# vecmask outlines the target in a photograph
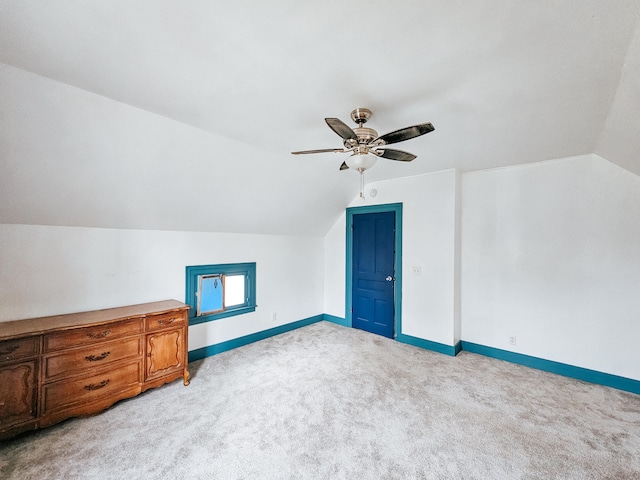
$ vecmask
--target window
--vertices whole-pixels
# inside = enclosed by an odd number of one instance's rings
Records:
[[[191,325],[255,311],[256,263],[250,263],[186,266],[186,303],[191,306],[189,314]]]

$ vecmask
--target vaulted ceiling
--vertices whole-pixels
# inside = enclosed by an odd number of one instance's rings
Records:
[[[382,133],[430,120],[436,131],[397,146],[419,156],[411,164],[382,160],[365,175],[368,182],[455,168],[468,171],[595,153],[639,175],[640,165],[640,0],[597,0],[359,1],[302,2],[293,0],[214,2],[203,0],[102,0],[18,1],[0,0],[0,222],[126,228],[323,235],[357,194],[360,180],[354,171],[337,171],[345,157],[332,153],[292,157],[292,150],[341,147],[341,139],[324,124],[324,117],[338,117],[350,124],[349,114],[355,107],[368,107],[375,113],[367,125]]]

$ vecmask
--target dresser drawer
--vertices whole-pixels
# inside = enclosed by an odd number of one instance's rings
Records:
[[[167,313],[158,315],[150,315],[146,317],[147,327],[147,331],[157,330],[169,327],[172,327],[184,325],[185,321],[185,316],[183,312],[171,312]]]
[[[38,352],[39,337],[35,336],[34,337],[22,338],[23,339],[9,340],[0,342],[0,364],[10,362],[14,360],[36,355]]]
[[[59,378],[70,376],[117,362],[132,357],[141,357],[143,353],[143,338],[138,336],[110,342],[98,343],[84,348],[65,351],[64,353],[58,353],[50,354],[44,357],[44,381],[49,381]]]
[[[143,332],[143,318],[138,318],[111,324],[79,328],[58,333],[50,334],[45,336],[44,346],[45,352],[56,350],[87,344],[106,341],[115,338],[139,334]]]
[[[31,359],[9,365],[0,366],[0,439],[2,435],[3,426],[9,426],[36,419],[36,403],[38,370],[37,365],[37,359]]]
[[[44,385],[42,389],[43,395],[43,415],[47,415],[56,410],[80,404],[90,403],[102,397],[117,396],[123,390],[140,382],[141,363],[137,361],[106,372],[86,377],[64,380]]]

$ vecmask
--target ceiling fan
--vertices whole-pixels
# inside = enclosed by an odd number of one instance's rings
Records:
[[[295,155],[332,152],[339,153],[352,153],[341,165],[339,170],[354,169],[361,174],[376,163],[378,157],[399,161],[408,162],[416,158],[416,155],[400,150],[386,148],[386,145],[393,144],[423,135],[434,130],[433,125],[428,122],[404,128],[379,136],[375,130],[363,126],[369,119],[372,114],[371,110],[364,108],[357,108],[351,112],[351,119],[359,126],[353,129],[337,118],[325,118],[325,121],[330,128],[343,139],[344,148],[334,148],[299,151],[290,152]]]

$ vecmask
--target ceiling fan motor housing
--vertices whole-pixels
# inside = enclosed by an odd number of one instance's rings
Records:
[[[377,131],[367,127],[358,127],[353,129],[357,136],[359,140],[349,139],[345,139],[343,142],[346,148],[352,148],[358,145],[365,145],[378,137]]]

